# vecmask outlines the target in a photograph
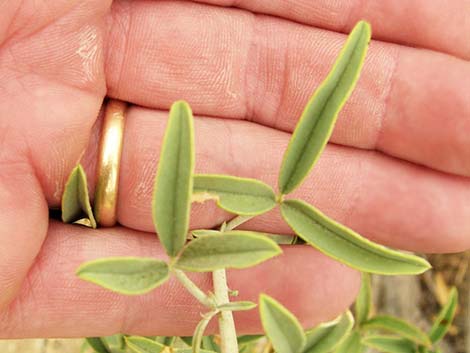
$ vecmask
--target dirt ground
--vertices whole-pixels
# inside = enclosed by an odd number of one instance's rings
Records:
[[[421,276],[374,277],[373,281],[375,306],[377,311],[397,315],[419,325],[424,329],[428,329],[432,320],[438,311],[441,304],[445,302],[450,288],[455,285],[459,291],[459,305],[456,319],[442,347],[444,353],[470,353],[470,250],[464,253],[449,255],[437,255],[427,256],[433,266],[432,270]],[[65,340],[57,339],[35,339],[33,340],[20,340],[0,341],[0,353],[80,353],[82,340],[72,339]]]

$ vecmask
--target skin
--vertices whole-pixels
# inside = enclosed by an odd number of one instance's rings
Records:
[[[53,1],[13,0],[0,1],[0,222],[0,338],[108,335],[118,332],[147,335],[191,335],[202,309],[175,280],[143,297],[122,297],[75,278],[74,271],[82,262],[112,255],[164,256],[151,224],[150,203],[152,184],[168,110],[173,100],[186,99],[196,114],[197,171],[229,174],[258,178],[275,186],[284,148],[306,101],[327,73],[347,34],[358,19],[370,20],[374,33],[363,75],[340,116],[330,144],[304,185],[296,193],[330,216],[375,241],[398,248],[421,252],[455,252],[470,249],[470,40],[470,2],[466,0],[444,1],[413,0],[404,5],[395,1],[209,0],[195,2],[149,1],[57,0]],[[260,291],[273,295],[299,316],[306,327],[335,317],[352,302],[358,290],[359,274],[307,247],[290,247],[279,257],[250,270],[229,272],[229,287],[240,290],[239,300],[256,300]],[[118,211],[119,226],[109,229],[90,230],[49,220],[48,207],[58,207],[66,178],[78,160],[85,165],[93,190],[101,105],[105,95],[130,102],[125,133]],[[210,203],[194,206],[192,228],[214,226],[231,217]],[[276,210],[247,224],[245,228],[282,233],[289,232]],[[260,330],[256,311],[235,315],[241,334]],[[211,288],[209,276],[193,277],[205,289]]]

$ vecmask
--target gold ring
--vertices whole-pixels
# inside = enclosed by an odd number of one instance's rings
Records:
[[[100,145],[97,169],[97,182],[95,191],[94,206],[94,213],[97,222],[100,226],[109,227],[116,225],[117,213],[118,187],[119,179],[120,163],[122,151],[126,104],[123,102],[115,100],[109,100],[106,107],[101,133]]]

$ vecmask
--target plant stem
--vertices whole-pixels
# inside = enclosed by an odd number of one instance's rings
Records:
[[[234,229],[244,223],[252,219],[254,217],[252,216],[237,216],[228,222],[223,230],[224,231],[230,231]]]
[[[231,311],[223,311],[219,313],[219,331],[221,339],[221,353],[238,353],[238,347],[237,336],[233,316]],[[214,292],[218,305],[225,304],[230,302],[228,293],[228,289],[225,269],[221,269],[219,270],[215,270],[212,275],[214,288]]]
[[[173,272],[178,280],[182,283],[182,284],[199,302],[208,307],[214,307],[214,304],[212,300],[193,282],[183,271],[174,269]]]
[[[237,336],[232,311],[223,311],[219,313],[219,331],[221,339],[221,353],[238,353],[238,347]],[[228,284],[227,286],[226,269],[221,269],[219,270],[215,270],[212,275],[214,288],[214,292],[217,303],[219,305],[225,304],[230,302]],[[252,216],[238,216],[222,226],[221,231],[229,231],[234,229],[252,218]]]

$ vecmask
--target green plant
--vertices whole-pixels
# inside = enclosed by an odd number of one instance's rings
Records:
[[[127,295],[143,294],[165,283],[171,275],[177,278],[187,290],[207,308],[192,338],[145,337],[131,337],[120,335],[104,338],[90,338],[87,343],[98,353],[121,352],[160,352],[168,346],[175,352],[187,352],[189,343],[193,352],[214,351],[234,353],[245,349],[260,336],[237,337],[233,320],[232,311],[252,310],[258,304],[250,302],[230,302],[226,279],[225,268],[248,268],[282,253],[279,244],[305,242],[337,260],[364,272],[388,275],[422,273],[431,267],[427,261],[416,256],[402,253],[371,242],[353,231],[337,223],[306,202],[287,198],[303,181],[317,161],[331,134],[338,114],[356,84],[363,64],[371,34],[369,24],[360,21],[354,28],[329,75],[308,103],[297,125],[285,154],[279,174],[277,195],[270,186],[258,180],[222,175],[194,175],[195,154],[192,112],[188,104],[182,101],[174,103],[171,109],[158,165],[152,205],[155,230],[169,258],[168,262],[152,258],[122,257],[101,259],[82,264],[76,273],[79,277],[113,291]],[[345,352],[362,351],[361,332],[384,327],[401,336],[401,342],[411,342],[421,349],[428,349],[443,331],[441,323],[433,331],[429,338],[410,326],[391,319],[368,317],[370,296],[364,286],[356,308],[358,320],[353,330],[354,319],[349,311],[335,321],[305,332],[296,318],[274,299],[264,295],[260,296],[260,314],[264,329],[276,352],[281,353]],[[88,197],[86,176],[79,164],[71,174],[63,197],[62,212],[64,222],[78,222],[92,227],[96,226]],[[188,231],[191,202],[202,202],[215,199],[219,207],[236,215],[230,222],[221,224],[218,229]],[[238,230],[238,226],[251,219],[279,206],[283,217],[297,236],[287,241],[285,236]],[[187,276],[186,272],[213,272],[214,293],[205,293]],[[219,339],[204,336],[206,326],[216,316],[219,321]],[[365,344],[377,346],[382,336],[371,336],[365,338]]]
[[[458,296],[456,288],[452,288],[450,292],[448,301],[441,310],[428,333],[423,332],[422,330],[412,324],[398,318],[386,315],[371,315],[371,305],[370,277],[367,275],[363,275],[362,286],[355,305],[356,311],[356,329],[362,337],[361,344],[385,353],[418,353],[440,352],[437,345],[447,332],[454,318],[456,312],[458,300]],[[379,334],[386,331],[387,335]]]

